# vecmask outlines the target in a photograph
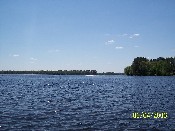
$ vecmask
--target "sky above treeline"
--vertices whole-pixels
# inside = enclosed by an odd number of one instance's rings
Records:
[[[126,66],[130,65],[135,57],[146,57],[150,59],[160,57],[175,57],[175,0],[0,0],[0,70],[88,70],[86,69],[95,70],[99,72],[122,72]]]

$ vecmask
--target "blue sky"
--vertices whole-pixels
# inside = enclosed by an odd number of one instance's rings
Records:
[[[175,0],[92,0],[0,0],[0,70],[79,70],[94,69],[100,72],[105,72],[109,71],[118,72],[122,72],[125,67],[131,64],[134,58],[140,56],[149,58],[166,57],[175,57]]]

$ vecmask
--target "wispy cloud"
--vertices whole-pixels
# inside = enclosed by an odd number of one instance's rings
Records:
[[[130,39],[137,37],[141,36],[139,35],[141,34],[136,33],[129,36],[129,38],[132,38]]]
[[[114,48],[118,49],[123,49],[123,47],[121,46],[118,46]]]
[[[112,40],[109,40],[108,43],[114,43],[116,41]]]
[[[38,59],[31,57],[30,60],[32,61],[36,61]]]
[[[15,57],[19,57],[19,54],[14,54],[11,56]]]
[[[140,36],[140,34],[133,34],[133,36]]]
[[[138,37],[141,35],[138,33],[131,34],[126,33],[118,35],[119,37],[132,38],[130,39]]]
[[[105,42],[105,45],[110,45],[115,43],[115,41],[113,40],[107,40],[109,41]]]

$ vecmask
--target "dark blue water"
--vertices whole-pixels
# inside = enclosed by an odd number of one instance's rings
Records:
[[[162,130],[171,130],[175,129],[175,76],[167,77],[159,77],[154,76],[150,77],[106,76],[61,76],[39,75],[0,75],[0,130],[126,130],[139,130],[143,129],[148,130],[153,130],[157,129]],[[157,119],[153,118],[143,118],[137,119],[132,117],[132,112],[167,112],[169,118],[161,118]]]

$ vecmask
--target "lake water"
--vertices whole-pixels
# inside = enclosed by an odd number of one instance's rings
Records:
[[[137,76],[64,76],[42,75],[0,75],[0,130],[67,130],[126,130],[141,130],[139,129],[152,130],[158,129],[161,130],[171,130],[175,129],[175,76],[166,77],[160,76],[141,77]],[[132,118],[132,112],[159,112],[157,113],[165,112],[168,114],[168,118],[159,118],[157,119],[153,117],[147,118]]]

